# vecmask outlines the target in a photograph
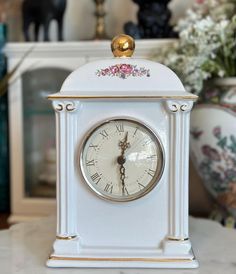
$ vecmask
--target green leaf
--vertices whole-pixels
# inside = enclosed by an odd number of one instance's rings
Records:
[[[232,135],[231,134],[230,139],[232,143],[230,146],[227,147],[231,150],[232,153],[236,153],[236,139],[234,135]]]
[[[227,137],[225,137],[221,139],[217,144],[219,146],[223,149],[224,149],[227,144]]]

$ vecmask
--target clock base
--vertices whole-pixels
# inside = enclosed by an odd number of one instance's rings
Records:
[[[148,257],[104,257],[66,256],[60,256],[52,254],[49,258],[47,262],[47,267],[68,267],[91,268],[196,268],[199,266],[198,262],[194,256],[191,250],[188,256],[180,257],[168,256]]]

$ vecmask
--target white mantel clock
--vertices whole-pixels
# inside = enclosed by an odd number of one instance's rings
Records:
[[[191,108],[197,96],[186,92],[180,80],[170,69],[160,64],[146,60],[131,58],[134,48],[134,42],[130,36],[120,35],[112,40],[112,50],[115,58],[92,62],[81,67],[69,75],[62,87],[60,92],[49,96],[56,113],[57,163],[57,236],[53,246],[54,250],[46,264],[51,267],[90,267],[158,268],[196,268],[198,264],[191,249],[188,227],[189,119]]]

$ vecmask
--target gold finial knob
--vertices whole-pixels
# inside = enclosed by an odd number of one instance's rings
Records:
[[[133,54],[135,48],[135,44],[134,40],[131,36],[123,34],[122,34],[113,38],[112,42],[111,43],[111,49],[115,57],[131,57]]]

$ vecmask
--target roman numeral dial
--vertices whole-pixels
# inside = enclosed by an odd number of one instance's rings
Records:
[[[150,129],[141,123],[127,119],[115,119],[99,124],[88,132],[88,137],[84,140],[80,156],[80,168],[83,176],[83,180],[88,186],[88,191],[92,190],[97,196],[107,200],[120,202],[131,201],[142,197],[155,188],[160,181],[164,167],[164,154],[161,142],[155,133]],[[92,197],[96,198],[91,192]]]
[[[95,164],[95,160],[93,159],[94,160],[90,160],[86,162],[86,166],[94,166]]]

